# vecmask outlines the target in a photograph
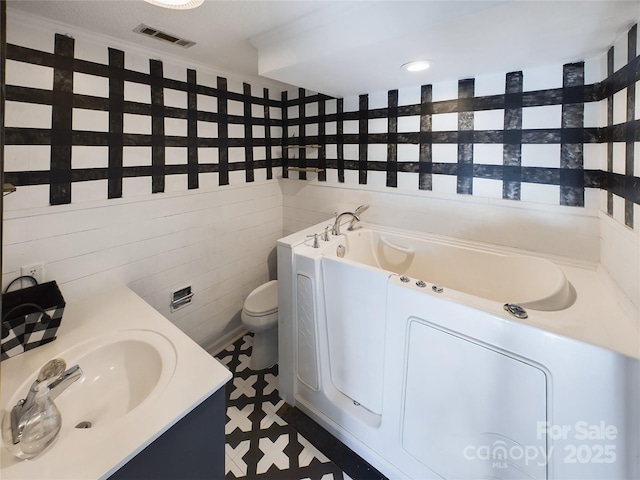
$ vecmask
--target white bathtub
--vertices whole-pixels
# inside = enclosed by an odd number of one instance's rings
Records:
[[[288,237],[278,242],[279,293],[280,393],[287,402],[298,406],[390,478],[439,479],[632,479],[640,477],[638,453],[640,416],[640,333],[602,287],[593,269],[558,264],[540,257],[503,251],[493,246],[483,246],[369,226],[345,233],[313,248],[306,235],[324,230],[324,223]],[[525,308],[529,318],[517,319],[503,309],[505,302]]]

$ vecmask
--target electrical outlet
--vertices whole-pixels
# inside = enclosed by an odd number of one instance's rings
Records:
[[[40,263],[36,263],[26,266],[21,267],[21,275],[26,275],[34,277],[38,283],[44,283],[44,265],[41,261]],[[22,286],[25,287],[30,286],[30,282],[24,280]]]

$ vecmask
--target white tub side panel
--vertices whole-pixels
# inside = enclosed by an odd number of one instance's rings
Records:
[[[436,328],[418,319],[409,319],[407,362],[405,374],[404,413],[401,436],[404,449],[426,466],[446,478],[471,479],[513,479],[525,478],[546,479],[546,443],[543,436],[537,436],[536,423],[546,421],[546,376],[541,370],[520,361]]]
[[[318,356],[317,351],[315,316],[316,309],[314,299],[314,292],[312,279],[305,275],[297,274],[297,308],[297,370],[298,378],[308,386],[316,390],[319,388],[317,360]]]
[[[385,342],[384,337],[385,324],[387,273],[379,270],[367,269],[323,257],[322,262],[330,369],[332,382],[338,390],[374,413],[380,414],[382,410],[384,355]]]

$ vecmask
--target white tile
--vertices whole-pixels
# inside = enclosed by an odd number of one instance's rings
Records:
[[[606,170],[606,164],[607,148],[606,144],[600,144],[586,143],[583,150],[584,156],[584,168],[588,170]]]
[[[316,102],[311,102],[313,103],[308,103],[304,105],[305,111],[305,115],[307,118],[312,117],[318,116],[318,103]]]
[[[53,68],[44,66],[20,62],[14,60],[6,59],[6,85],[12,85],[49,90],[53,90]]]
[[[133,197],[143,195],[147,195],[151,193],[152,189],[152,179],[149,175],[149,177],[127,177],[123,178],[122,183],[122,193],[123,197]]]
[[[560,187],[556,185],[550,185],[527,183],[521,183],[521,201],[550,204],[557,205],[559,202]]]
[[[457,177],[454,175],[447,175],[434,174],[432,177],[432,191],[438,193],[455,194],[457,190]]]
[[[411,191],[416,192],[418,188],[419,177],[418,173],[402,172],[397,172],[397,188],[400,190]]]
[[[561,154],[561,146],[558,144],[522,144],[521,162],[522,166],[544,167],[559,168],[560,166]]]
[[[526,92],[562,88],[563,84],[563,65],[552,65],[523,69],[523,91]]]
[[[9,101],[5,101],[5,127],[37,128],[50,129],[51,125],[52,107],[49,105],[41,105],[28,103]]]
[[[436,114],[432,115],[432,131],[458,131],[458,113],[448,113],[446,114]]]
[[[408,87],[403,87],[398,89],[398,106],[420,105],[421,101],[421,86],[410,86]]]
[[[386,171],[367,171],[367,185],[375,188],[379,188],[386,187]]]
[[[503,165],[503,144],[473,144],[473,164],[494,165]]]
[[[397,152],[398,158],[396,159],[400,162],[415,162],[419,161],[419,154],[420,148],[418,144],[397,144]]]
[[[473,195],[479,197],[498,198],[502,198],[503,181],[499,180],[480,178],[473,178]]]
[[[266,158],[266,147],[253,147],[253,156],[254,160],[258,161],[259,160],[265,160]]]
[[[343,112],[355,112],[359,111],[359,96],[357,95],[352,95],[343,98]]]
[[[627,90],[628,89],[624,88],[613,95],[613,121],[614,125],[625,123],[628,120],[626,119],[627,113]]]
[[[173,107],[178,108],[187,109],[188,105],[188,95],[186,91],[174,90],[175,89],[163,88],[163,98],[164,106],[169,107]]]
[[[420,132],[420,116],[417,115],[413,116],[408,116],[398,117],[397,122],[397,129],[398,133]]]
[[[109,97],[109,78],[75,72],[73,74],[73,93],[78,94],[107,98]]]
[[[273,120],[278,120],[282,119],[282,109],[280,108],[271,106],[270,108],[269,106],[269,118]]]
[[[236,163],[245,161],[245,151],[244,147],[228,147],[228,159],[229,163]],[[243,174],[244,176],[244,171]]]
[[[613,143],[613,172],[624,175],[626,172],[626,144],[621,142]]]
[[[227,112],[229,115],[244,116],[244,102],[242,102],[234,100],[228,100],[227,105]]]
[[[78,146],[74,145],[72,148],[72,169],[87,168],[107,168],[109,164],[109,147],[105,146]]]
[[[188,134],[188,123],[186,119],[164,117],[164,132],[165,136],[179,136],[186,137]]]
[[[594,57],[585,60],[584,67],[585,74],[584,79],[585,86],[586,85],[594,84],[603,81],[606,77],[606,51]]]
[[[5,145],[4,150],[4,170],[8,172],[27,171],[49,170],[50,166],[51,150],[51,145]]]
[[[368,98],[369,104],[369,109],[371,110],[387,108],[388,104],[388,92],[384,91],[379,92],[370,93]]]
[[[628,35],[625,33],[617,38],[613,46],[614,48],[614,72],[616,72],[627,64],[628,52]]]
[[[127,52],[124,56],[124,68],[126,69],[148,74],[150,70],[149,69],[149,60],[148,56]]]
[[[347,160],[358,160],[359,158],[359,145],[355,144],[345,144],[343,147],[343,151],[344,159]]]
[[[287,118],[290,120],[299,118],[299,106],[295,105],[287,107]]]
[[[432,101],[435,102],[456,99],[458,98],[458,81],[448,81],[434,84],[432,90]]]
[[[432,144],[432,161],[435,163],[457,163],[458,159],[458,151],[457,144]]]
[[[241,185],[246,183],[246,174],[244,170],[239,170],[237,171],[230,171],[229,174],[229,183],[232,185]]]
[[[197,121],[197,136],[203,138],[218,138],[218,124],[216,123],[200,121]]]
[[[165,147],[165,164],[170,165],[186,165],[188,162],[188,151],[186,147]]]
[[[228,127],[228,134],[229,138],[244,138],[244,125],[242,124],[229,124]]]
[[[198,147],[198,163],[211,163],[213,164],[218,163],[218,147]]]
[[[109,50],[103,45],[96,43],[76,39],[74,46],[74,58],[105,65],[108,65],[109,61]]]
[[[7,21],[6,29],[7,43],[19,45],[25,47],[50,53],[54,53],[54,35],[50,34],[50,30],[41,29],[36,27],[32,28],[25,27],[22,23]]]
[[[386,118],[380,118],[376,119],[368,119],[368,131],[370,134],[379,133],[387,133],[388,121]]]
[[[251,107],[251,116],[254,118],[264,118],[264,106],[260,104],[252,104]]]
[[[484,75],[476,76],[474,83],[475,96],[478,97],[498,95],[502,95],[505,93],[506,79],[506,74],[491,74],[489,75]]]
[[[265,129],[264,125],[253,125],[252,128],[252,134],[253,138],[261,139],[265,138]]]
[[[134,102],[146,104],[151,104],[151,86],[135,82],[125,81],[124,84],[124,91],[123,89],[124,100]]]
[[[179,192],[187,190],[188,183],[188,179],[187,174],[177,174],[173,175],[165,175],[165,192]]]
[[[599,102],[590,102],[584,104],[584,128],[598,128],[606,126],[607,121],[606,108],[606,101]]]
[[[359,132],[359,121],[357,120],[347,120],[343,122],[343,133],[346,134],[358,134]]]
[[[337,113],[337,99],[330,99],[325,102],[325,113],[328,115]]]
[[[197,109],[200,111],[213,112],[217,112],[217,97],[207,95],[197,94],[196,100],[197,104]]]
[[[72,201],[75,203],[104,200],[107,196],[108,192],[108,180],[96,180],[90,181],[76,182],[72,183],[71,190]]]
[[[123,133],[128,134],[143,134],[150,135],[152,132],[152,117],[147,115],[129,114],[125,113],[123,116]]]
[[[367,156],[368,160],[373,161],[387,161],[387,144],[367,144]]]
[[[527,107],[523,107],[522,112],[522,129],[549,129],[560,128],[562,124],[562,105],[548,105],[550,106]]]
[[[480,111],[474,112],[474,130],[504,130],[504,110],[488,110],[486,111]]]
[[[318,134],[318,124],[314,123],[312,124],[307,124],[305,127],[305,132],[306,136],[317,136]]]
[[[146,166],[152,164],[152,148],[144,146],[124,146],[123,149],[123,166]]]
[[[72,117],[72,130],[81,131],[109,132],[109,112],[105,111],[92,110],[73,108]]]

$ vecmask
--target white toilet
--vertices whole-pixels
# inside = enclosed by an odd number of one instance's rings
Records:
[[[278,295],[277,280],[272,280],[254,289],[245,300],[241,316],[242,323],[246,329],[254,334],[253,348],[249,366],[253,370],[260,370],[270,367],[276,363],[278,359]]]

